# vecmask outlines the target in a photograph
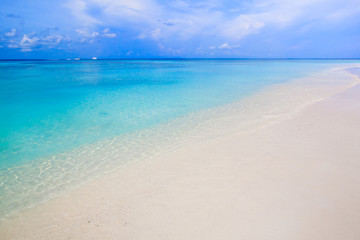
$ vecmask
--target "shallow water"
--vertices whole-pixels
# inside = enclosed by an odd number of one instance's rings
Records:
[[[268,85],[280,83],[318,71],[357,61],[271,60],[108,60],[104,61],[28,61],[0,62],[0,136],[0,216],[46,199],[77,182],[102,172],[109,171],[120,164],[154,154],[166,145],[175,142],[169,139],[181,138],[182,128],[172,128],[171,122],[189,115],[196,116],[196,112],[237,101],[258,91]],[[166,131],[167,135],[165,139],[159,131]],[[186,124],[197,121],[196,117]]]

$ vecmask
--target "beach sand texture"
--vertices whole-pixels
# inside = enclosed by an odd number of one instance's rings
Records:
[[[341,73],[338,78],[348,77],[346,84],[328,84],[324,81],[296,81],[271,88],[260,96],[250,97],[249,101],[262,105],[272,99],[279,111],[264,115],[255,109],[264,123],[236,130],[236,121],[228,121],[222,134],[189,144],[184,144],[176,149],[145,160],[134,162],[95,179],[54,199],[16,214],[0,223],[0,239],[195,239],[257,239],[337,239],[360,239],[360,91],[359,78]]]

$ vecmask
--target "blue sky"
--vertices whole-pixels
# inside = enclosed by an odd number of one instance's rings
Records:
[[[254,57],[275,58],[279,57],[360,58],[360,0],[247,0],[243,1],[217,0],[200,1],[174,0],[68,0],[57,1],[31,0],[0,0],[0,58],[89,58],[94,56],[101,58],[182,57],[205,58],[238,57],[250,58]]]

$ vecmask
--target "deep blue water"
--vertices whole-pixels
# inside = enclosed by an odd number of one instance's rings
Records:
[[[45,158],[90,143],[160,124],[195,111],[221,105],[235,101],[255,92],[267,85],[284,82],[337,64],[355,62],[334,60],[329,61],[303,60],[138,60],[112,60],[96,61],[0,61],[0,168],[8,168],[41,158]]]

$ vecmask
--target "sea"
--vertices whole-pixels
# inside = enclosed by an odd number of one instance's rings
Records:
[[[54,197],[66,190],[92,178],[122,166],[130,162],[145,158],[160,151],[169,142],[175,143],[182,130],[171,124],[187,117],[186,125],[198,124],[196,116],[193,121],[187,116],[194,116],[198,113],[239,101],[255,94],[270,85],[279,84],[330,68],[344,66],[350,63],[360,63],[360,60],[279,59],[141,59],[127,60],[24,60],[0,61],[0,218],[4,218],[17,211],[30,207]],[[166,139],[160,136],[165,128],[168,135]]]

